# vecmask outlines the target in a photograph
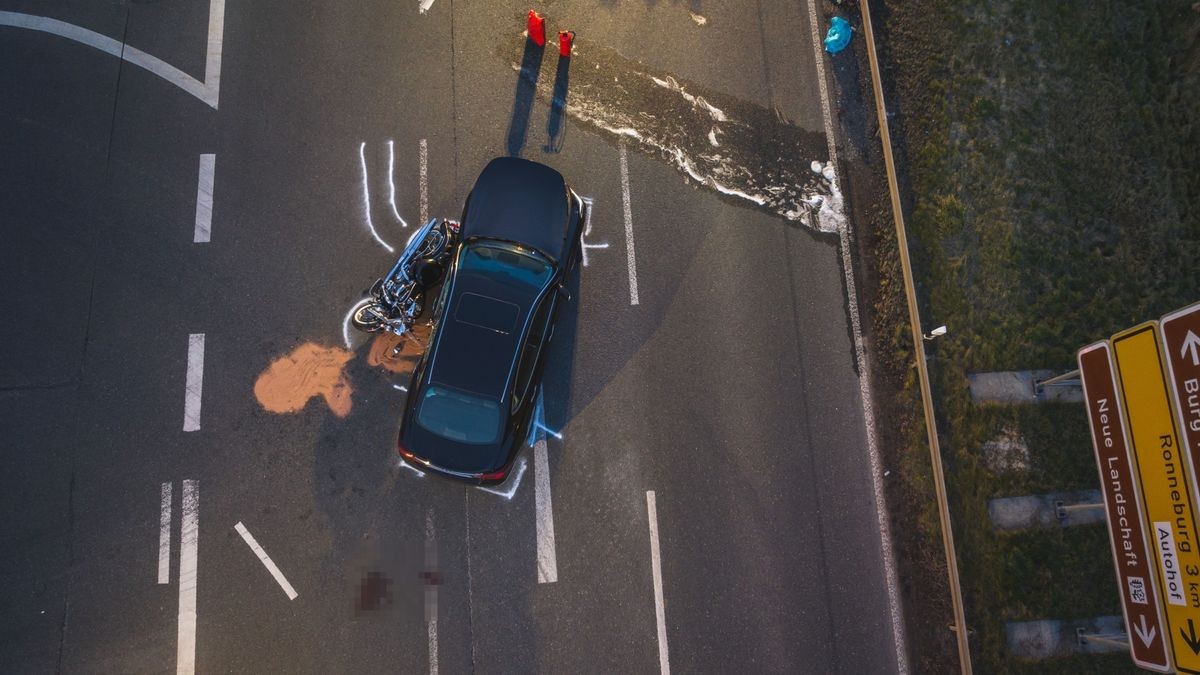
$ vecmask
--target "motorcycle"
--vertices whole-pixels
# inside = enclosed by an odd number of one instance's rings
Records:
[[[422,313],[427,291],[441,281],[450,258],[457,247],[460,225],[454,221],[432,218],[412,234],[399,258],[388,274],[376,281],[371,287],[369,295],[352,313],[351,323],[356,329],[368,333],[389,332],[404,337]]]

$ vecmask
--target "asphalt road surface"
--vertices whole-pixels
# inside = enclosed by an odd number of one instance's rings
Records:
[[[311,3],[229,0],[106,3],[1,1],[0,6],[0,518],[0,670],[14,673],[77,672],[726,673],[751,672],[874,673],[907,671],[889,584],[836,221],[794,211],[818,189],[829,154],[810,2],[556,1],[543,6],[552,39],[543,52],[523,42],[525,4],[452,0]],[[545,383],[543,423],[509,482],[490,492],[418,474],[400,465],[393,445],[413,354],[345,331],[344,316],[424,216],[458,217],[467,190],[488,158],[513,153],[557,167],[594,205],[583,267],[555,336]],[[574,56],[560,60],[555,32],[576,31]]]

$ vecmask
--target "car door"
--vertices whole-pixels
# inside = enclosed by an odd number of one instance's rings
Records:
[[[538,362],[545,345],[547,333],[558,293],[551,291],[544,294],[533,314],[529,329],[522,343],[513,391],[511,411],[515,414],[523,405],[536,388],[532,385]]]

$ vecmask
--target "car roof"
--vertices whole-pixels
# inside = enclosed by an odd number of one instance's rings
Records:
[[[507,240],[526,245],[540,251],[555,262],[563,260],[569,251],[567,239],[569,204],[565,180],[559,172],[545,165],[516,157],[499,157],[490,161],[477,178],[462,223],[463,238],[479,236]]]
[[[453,285],[438,331],[428,380],[432,383],[451,387],[500,401],[504,400],[514,362],[519,354],[529,314],[545,288],[522,283],[510,278],[459,268],[452,281]]]

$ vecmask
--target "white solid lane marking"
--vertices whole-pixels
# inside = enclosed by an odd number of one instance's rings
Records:
[[[371,209],[369,185],[369,180],[365,155],[365,142],[360,143],[360,161],[362,182],[363,198],[363,205],[366,223],[370,232],[374,239],[386,249],[390,253],[394,253],[394,248],[382,239],[377,232],[374,226],[371,213]]]
[[[215,166],[215,154],[201,154],[199,162],[199,173],[195,219],[194,243],[205,243],[210,241],[212,216]]]
[[[626,145],[623,140],[619,146],[620,165],[621,175],[624,221],[625,226],[628,272],[630,292],[630,305],[639,305],[636,271],[632,216],[631,211],[629,177]]]
[[[281,587],[290,600],[294,600],[298,595],[279,569],[243,524],[240,520],[235,526],[236,530]]]
[[[205,344],[205,334],[190,334],[189,339],[187,362],[185,404],[183,431],[195,431],[200,429],[200,423],[203,377],[203,371]]]
[[[425,558],[426,586],[425,595],[429,661],[429,675],[438,675],[438,649],[437,632],[438,610],[438,573],[436,535],[432,511],[428,510],[426,519]]]
[[[869,365],[866,357],[851,254],[851,227],[848,218],[842,218],[839,227],[839,243],[858,374],[858,382],[862,404],[878,530],[880,534],[889,607],[889,616],[893,633],[893,647],[899,675],[907,675],[909,670],[905,648],[905,631],[900,607],[898,578],[884,491],[882,465],[874,415]],[[822,104],[823,121],[830,164],[834,171],[832,182],[836,189],[837,173],[837,150],[825,72],[822,44],[818,30],[815,0],[807,0],[811,37],[817,71],[818,88]]]
[[[181,517],[181,545],[179,583],[179,598],[177,648],[177,675],[195,675],[195,663],[197,612],[196,600],[197,596],[199,489],[197,480],[184,480],[183,485]]]
[[[552,501],[548,463],[548,450],[544,424],[544,405],[542,395],[539,391],[534,425],[538,430],[534,446],[535,509],[536,521],[538,576],[538,583],[553,583],[557,581],[556,549]]]
[[[670,670],[668,656],[667,638],[665,624],[665,610],[663,596],[663,590],[657,514],[656,507],[656,496],[654,491],[647,491],[646,495],[650,535],[652,571],[655,600],[655,606],[660,670],[663,675],[669,675]]]
[[[169,584],[169,579],[172,499],[172,482],[161,483],[160,512],[160,531],[158,573],[158,584]]]
[[[211,0],[205,78],[202,82],[159,59],[117,40],[72,24],[46,17],[0,10],[0,25],[49,33],[89,46],[138,66],[164,79],[216,109],[218,105],[223,32],[224,0]]]
[[[389,202],[393,215],[403,227],[407,228],[408,224],[399,213],[396,203],[395,196],[394,173],[394,141],[388,139],[388,172],[389,194]]]
[[[428,152],[427,139],[421,138],[419,144],[419,166],[420,202],[420,219],[422,224],[427,223],[429,210],[428,201]]]

